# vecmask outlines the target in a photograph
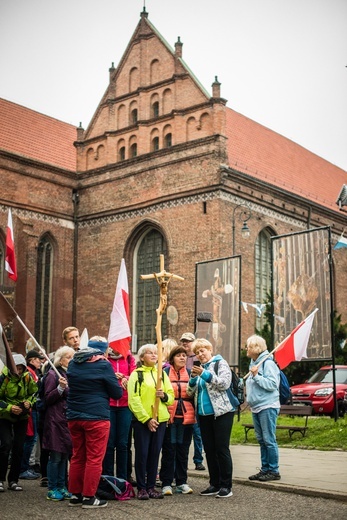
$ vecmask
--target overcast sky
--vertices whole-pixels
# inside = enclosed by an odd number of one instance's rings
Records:
[[[183,44],[183,59],[210,94],[215,75],[221,83],[221,95],[228,100],[229,107],[287,137],[347,171],[347,0],[145,0],[148,18],[172,47],[179,35]],[[81,123],[86,129],[108,85],[108,70],[112,62],[117,66],[138,23],[144,0],[0,0],[0,97],[17,103],[77,126]]]

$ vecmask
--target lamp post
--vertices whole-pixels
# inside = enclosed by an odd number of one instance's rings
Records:
[[[239,217],[240,221],[243,221],[242,229],[241,230],[241,234],[243,238],[248,238],[250,235],[250,230],[247,224],[248,220],[252,217],[252,211],[248,205],[244,203],[240,203],[233,209],[232,222],[232,231],[233,235],[232,248],[232,253],[234,257],[235,251],[235,212],[240,208],[244,208],[240,212]]]

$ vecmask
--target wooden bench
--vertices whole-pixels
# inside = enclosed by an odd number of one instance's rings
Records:
[[[307,424],[308,422],[308,417],[312,415],[312,406],[300,405],[281,405],[280,410],[280,415],[293,416],[301,416],[306,418],[305,423],[301,426],[287,425],[277,424],[275,429],[282,430],[288,430],[290,438],[292,438],[292,435],[296,432],[300,432],[303,438],[304,437],[308,428]],[[245,443],[248,439],[248,432],[254,428],[254,424],[241,424],[245,429]]]

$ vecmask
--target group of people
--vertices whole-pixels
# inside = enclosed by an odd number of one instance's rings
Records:
[[[156,499],[172,495],[174,483],[177,493],[190,494],[194,492],[188,483],[188,464],[189,450],[194,438],[194,461],[196,469],[203,467],[202,451],[204,449],[209,476],[209,485],[199,495],[226,498],[232,496],[232,477],[233,467],[229,444],[236,407],[229,395],[232,376],[228,363],[221,355],[213,353],[213,346],[208,340],[186,333],[181,336],[180,346],[173,340],[163,341],[163,364],[161,381],[158,386],[158,354],[156,344],[145,344],[138,350],[138,363],[129,350],[127,357],[109,348],[106,338],[95,336],[90,339],[87,348],[79,350],[79,333],[75,327],[69,327],[63,331],[64,346],[56,351],[53,358],[54,370],[46,363],[46,374],[42,374],[39,366],[42,362],[40,352],[29,351],[26,360],[22,354],[13,354],[18,374],[12,374],[5,366],[0,376],[0,492],[4,492],[6,476],[9,490],[22,491],[19,478],[25,478],[25,472],[30,472],[29,459],[37,433],[40,440],[41,485],[48,485],[47,498],[54,501],[69,499],[69,505],[85,508],[105,507],[107,502],[98,491],[102,489],[103,475],[130,481],[137,486],[137,498],[141,500]],[[279,409],[279,369],[273,361],[258,364],[268,355],[265,341],[257,335],[247,340],[247,354],[250,359],[250,374],[246,381],[247,399],[252,411],[255,430],[261,453],[261,467],[259,473],[249,476],[251,480],[267,481],[280,479],[276,438],[276,422]],[[132,437],[134,443],[135,481],[132,476]],[[160,490],[156,487],[159,467]],[[36,425],[29,430],[29,420]],[[36,399],[39,392],[43,403]]]

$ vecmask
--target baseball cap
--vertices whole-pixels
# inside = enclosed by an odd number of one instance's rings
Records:
[[[185,333],[181,336],[180,341],[185,341],[183,340],[191,342],[195,340],[196,339],[194,334],[188,332],[186,333]]]

